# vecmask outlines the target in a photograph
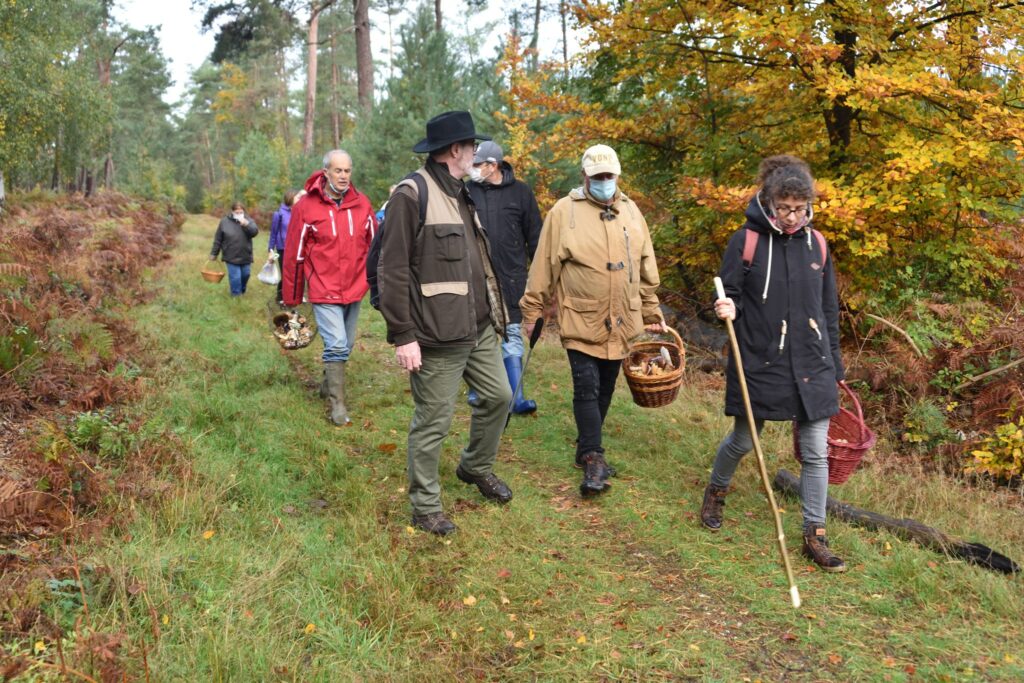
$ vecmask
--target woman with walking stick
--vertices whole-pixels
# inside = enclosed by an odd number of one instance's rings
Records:
[[[807,164],[795,156],[779,155],[763,159],[759,172],[759,189],[745,211],[746,224],[731,237],[719,272],[726,294],[715,301],[716,316],[734,322],[753,422],[759,434],[765,420],[792,421],[798,429],[802,462],[800,485],[803,520],[803,553],[826,572],[845,572],[846,564],[830,550],[825,532],[825,517],[828,480],[827,439],[830,418],[839,411],[837,383],[845,377],[838,341],[838,306],[834,268],[823,236],[811,227],[814,182]],[[713,532],[721,528],[727,489],[740,459],[754,446],[734,356],[730,355],[727,371],[725,414],[735,417],[733,429],[719,445],[701,509],[701,522]]]

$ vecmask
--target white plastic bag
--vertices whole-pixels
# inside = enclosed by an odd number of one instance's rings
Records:
[[[270,257],[260,271],[257,277],[260,282],[269,285],[277,285],[281,280],[281,272],[278,264],[276,258]]]

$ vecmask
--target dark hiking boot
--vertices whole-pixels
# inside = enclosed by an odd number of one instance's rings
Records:
[[[466,483],[476,485],[479,491],[486,499],[494,501],[500,504],[505,504],[512,500],[513,494],[509,487],[500,479],[492,473],[481,476],[472,475],[462,469],[461,465],[456,468],[456,474],[457,478]]]
[[[701,521],[704,527],[712,531],[716,531],[720,530],[723,519],[723,509],[725,505],[725,497],[727,493],[727,487],[723,488],[709,484],[705,489],[700,514]]]
[[[815,524],[805,527],[803,531],[803,544],[802,553],[826,572],[835,573],[846,572],[845,562],[830,550],[827,539],[824,526]]]
[[[605,470],[606,474],[605,478],[617,477],[617,469],[613,466],[605,462]],[[575,458],[575,462],[574,466],[578,469],[582,469],[584,466],[582,454],[577,451]]]
[[[454,532],[457,530],[457,526],[448,519],[444,512],[436,512],[423,515],[418,515],[414,514],[412,518],[412,526],[421,530],[441,536],[445,536]]]
[[[604,492],[609,488],[607,466],[601,453],[593,451],[585,454],[581,457],[584,474],[580,489],[581,495],[585,497],[596,495]]]

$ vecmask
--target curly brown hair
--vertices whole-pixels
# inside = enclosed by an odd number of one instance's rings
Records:
[[[769,201],[773,202],[781,198],[788,197],[803,200],[813,200],[816,195],[814,181],[808,164],[797,156],[783,154],[765,158],[760,164],[758,180],[762,188],[762,195]]]

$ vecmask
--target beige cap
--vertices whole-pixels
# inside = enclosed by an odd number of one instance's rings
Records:
[[[621,175],[621,168],[615,151],[610,147],[606,145],[594,145],[587,149],[583,155],[582,160],[582,167],[584,172],[588,177],[603,173],[611,173],[617,176]]]

